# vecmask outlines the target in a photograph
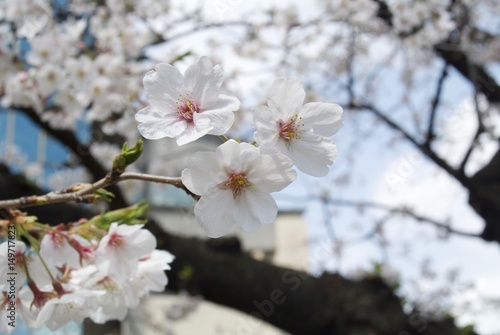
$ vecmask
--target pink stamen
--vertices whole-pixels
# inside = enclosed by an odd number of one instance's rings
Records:
[[[179,100],[178,103],[178,113],[182,119],[186,120],[188,122],[193,122],[194,114],[194,113],[198,113],[200,112],[199,108],[195,102],[191,99],[192,100],[185,100],[179,103]]]

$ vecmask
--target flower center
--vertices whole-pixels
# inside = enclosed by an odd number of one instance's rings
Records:
[[[235,174],[232,174],[230,177],[222,186],[223,189],[228,189],[232,190],[233,196],[235,199],[243,192],[244,192],[247,187],[251,186],[251,184],[248,180],[245,173],[239,173]]]
[[[64,239],[60,234],[54,233],[50,233],[50,235],[52,242],[56,248],[61,248],[63,245]]]
[[[279,137],[287,142],[289,142],[294,139],[298,139],[299,138],[300,130],[298,129],[300,125],[295,124],[299,115],[295,114],[286,122],[284,121],[280,121],[278,125],[279,125]]]
[[[198,113],[200,112],[199,108],[193,99],[187,99],[182,101],[180,100],[177,101],[177,110],[180,117],[188,122],[193,122],[193,117],[194,113]]]
[[[114,233],[110,236],[109,245],[113,248],[119,248],[123,243],[124,242],[122,236],[118,234]]]

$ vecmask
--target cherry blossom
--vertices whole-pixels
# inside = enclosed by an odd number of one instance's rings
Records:
[[[46,263],[58,267],[66,265],[75,268],[80,268],[80,261],[84,255],[81,255],[81,248],[78,250],[74,247],[77,245],[81,247],[90,247],[91,243],[88,241],[77,235],[72,235],[59,231],[51,231],[44,236],[40,245],[40,254]]]
[[[82,323],[86,317],[93,312],[93,305],[89,302],[89,298],[97,297],[103,295],[104,291],[88,290],[78,290],[78,291],[62,295],[61,297],[49,300],[41,309],[36,320],[36,327],[39,328],[44,325],[53,331],[72,321],[78,324]]]
[[[153,235],[147,229],[141,229],[144,225],[118,225],[116,222],[111,224],[107,235],[102,238],[97,249],[97,256],[96,263],[99,269],[107,274],[115,275],[120,279],[127,278],[137,271],[139,259],[148,255],[156,248],[156,241]]]
[[[11,273],[9,265],[9,257],[14,249],[15,251],[15,255],[16,283],[19,287],[23,284],[27,277],[26,267],[28,269],[31,279],[42,285],[50,285],[51,279],[46,269],[43,265],[39,257],[35,254],[27,252],[27,248],[25,243],[21,241],[16,241],[14,246],[9,247],[7,242],[0,244],[0,287],[2,287],[7,281],[9,277],[8,273]],[[56,269],[50,266],[47,268],[51,271],[51,275],[56,274]]]
[[[150,106],[139,111],[135,117],[140,124],[138,128],[140,133],[147,139],[159,139],[165,137],[175,137],[179,146],[193,141],[207,134],[221,135],[228,131],[234,120],[233,112],[239,108],[240,103],[237,98],[223,93],[220,89],[223,79],[223,71],[219,65],[213,66],[211,61],[206,57],[202,57],[187,68],[184,76],[175,68],[171,65],[164,63],[156,65],[155,70],[147,73],[144,79],[144,85]]]
[[[98,323],[103,323],[109,320],[124,320],[129,308],[136,308],[143,297],[152,291],[163,291],[168,281],[165,271],[170,269],[169,265],[175,257],[166,251],[153,250],[156,245],[154,237],[149,231],[142,229],[143,225],[119,225],[113,222],[108,231],[98,242],[86,240],[82,236],[62,230],[62,226],[50,228],[41,239],[39,253],[29,253],[25,244],[17,239],[10,249],[15,247],[16,287],[16,303],[19,315],[29,327],[38,328],[45,326],[54,331],[71,321],[80,324],[87,317]],[[11,289],[7,275],[11,271],[8,267],[9,257],[8,241],[0,245],[0,268],[2,281],[0,287],[0,306],[5,307],[10,298],[7,293]],[[1,331],[10,332],[13,328],[9,329],[0,328]],[[29,271],[23,271],[25,263]]]
[[[263,153],[281,153],[290,158],[300,171],[315,176],[325,176],[329,171],[329,166],[334,163],[336,156],[336,146],[328,137],[336,133],[342,126],[342,109],[338,104],[324,103],[308,103],[304,105],[305,92],[298,78],[282,78],[276,80],[267,91],[268,106],[261,106],[254,110],[255,139]]]
[[[182,171],[182,180],[185,186],[192,192],[201,196],[195,207],[195,216],[210,237],[219,237],[229,232],[235,223],[239,225],[246,231],[256,231],[263,223],[268,224],[273,222],[276,218],[278,209],[276,203],[269,193],[280,191],[288,185],[296,178],[296,174],[289,159],[282,155],[262,155],[259,149],[249,143],[239,143],[233,140],[229,140],[217,148],[215,152],[197,152],[188,163],[188,167]]]

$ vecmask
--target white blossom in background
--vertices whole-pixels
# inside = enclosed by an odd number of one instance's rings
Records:
[[[74,184],[83,182],[87,182],[91,179],[89,174],[85,168],[79,166],[75,168],[60,168],[53,174],[49,176],[48,180],[48,184],[51,189],[57,190],[61,190],[67,187]]]
[[[27,157],[23,152],[20,147],[14,144],[0,143],[0,162],[8,166],[16,166],[20,167],[25,165],[27,161]]]
[[[91,144],[90,149],[90,154],[98,160],[101,165],[107,169],[112,169],[113,160],[109,157],[115,157],[121,152],[121,148],[116,145],[106,142],[96,142]]]
[[[270,154],[277,153],[283,154],[290,158],[299,170],[310,175],[319,177],[328,175],[330,165],[335,161],[337,151],[335,144],[328,138],[337,132],[342,126],[342,109],[339,105],[330,103],[308,103],[304,105],[305,92],[298,78],[276,79],[267,92],[268,106],[262,106],[255,109],[254,114],[255,140],[262,152]]]
[[[43,105],[40,97],[37,92],[37,87],[34,78],[33,71],[18,71],[15,75],[8,77],[8,78],[5,84],[5,91],[1,101],[3,107],[17,106],[20,107],[32,108],[39,113],[41,113],[43,109]]]
[[[12,43],[15,41],[14,36],[9,25],[1,23],[0,26],[0,89],[4,84],[4,80],[10,75],[18,70],[15,65],[12,61],[12,59],[15,54],[15,50],[12,46]]]
[[[235,224],[239,225],[246,231],[255,231],[263,224],[273,223],[277,215],[278,208],[270,193],[280,191],[290,184],[296,177],[296,173],[292,168],[292,163],[288,158],[282,155],[262,155],[259,149],[249,143],[238,143],[232,139],[217,147],[216,152],[201,152],[195,153],[188,163],[188,167],[182,171],[182,182],[193,193],[202,196],[195,206],[195,216],[209,237],[216,238],[228,233]]]
[[[58,88],[63,77],[63,73],[61,70],[60,66],[49,63],[44,64],[34,72],[34,74],[37,85],[38,90],[43,97],[47,97],[55,92]]]
[[[216,135],[222,135],[228,131],[234,120],[234,113],[239,107],[240,103],[237,98],[223,93],[220,89],[223,79],[223,71],[220,65],[213,66],[212,62],[206,57],[202,57],[187,68],[184,76],[170,64],[162,63],[156,65],[155,70],[148,72],[144,78],[144,83],[147,99],[150,105],[139,111],[135,117],[139,124],[138,129],[142,136],[148,139],[158,139],[166,137],[175,137],[178,145],[182,145],[194,141],[207,134]]]
[[[58,37],[54,31],[50,31],[41,35],[35,36],[30,42],[31,49],[26,58],[28,63],[33,66],[42,66],[46,64],[53,64],[55,65],[63,61],[63,50],[59,46],[57,41]]]

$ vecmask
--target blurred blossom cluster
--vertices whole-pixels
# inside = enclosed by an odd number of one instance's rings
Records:
[[[148,93],[143,90],[142,81],[144,73],[154,68],[158,60],[178,60],[181,68],[186,65],[181,55],[204,54],[211,49],[216,58],[231,55],[236,61],[228,68],[226,86],[241,97],[241,110],[234,116],[237,122],[249,121],[244,107],[259,94],[255,87],[269,86],[269,76],[256,77],[251,82],[245,74],[262,65],[281,74],[291,74],[301,77],[303,82],[312,83],[309,94],[325,95],[321,87],[325,69],[340,80],[348,71],[355,51],[358,62],[374,62],[387,55],[377,49],[378,42],[384,43],[384,51],[403,44],[399,51],[405,55],[404,81],[409,91],[416,62],[430,63],[429,53],[437,43],[460,44],[462,50],[479,63],[498,59],[500,45],[499,38],[492,38],[493,18],[498,9],[493,0],[452,1],[448,0],[402,1],[341,0],[327,1],[318,0],[306,11],[292,5],[245,13],[241,18],[231,21],[237,7],[246,7],[240,2],[219,19],[222,25],[234,26],[238,39],[224,38],[225,33],[200,37],[198,31],[209,30],[214,17],[204,17],[202,12],[187,6],[183,7],[167,1],[141,0],[137,1],[119,0],[94,1],[76,0],[65,2],[46,0],[20,0],[0,2],[0,98],[3,106],[32,109],[40,119],[54,129],[71,130],[96,126],[107,136],[117,136],[129,142],[137,140],[135,112],[146,106]],[[107,144],[90,143],[92,155],[102,152]],[[150,53],[148,47],[169,44],[161,53]],[[360,67],[355,74],[362,79],[368,67]],[[196,134],[221,132],[205,128]],[[151,165],[162,165],[156,159],[162,155],[154,155]],[[384,10],[392,13],[385,17]],[[241,129],[237,123],[233,129]],[[102,162],[100,154],[95,158]]]

